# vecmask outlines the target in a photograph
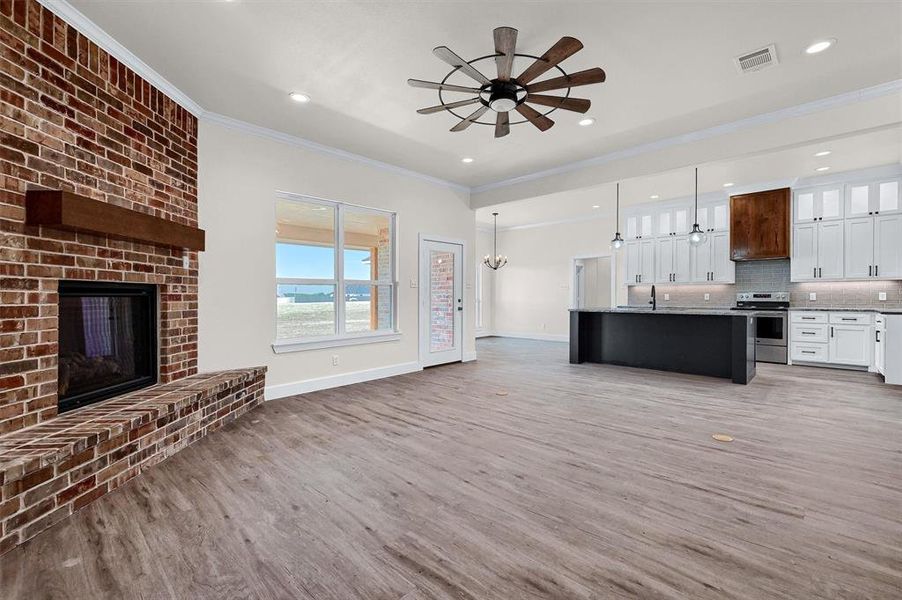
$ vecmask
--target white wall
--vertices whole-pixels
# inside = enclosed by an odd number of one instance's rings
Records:
[[[583,256],[607,256],[611,254],[610,241],[614,232],[613,210],[611,215],[579,222],[499,231],[499,251],[509,257],[509,264],[496,273],[493,308],[493,324],[495,334],[565,340],[569,334],[569,309],[572,300],[571,275],[573,258]],[[625,303],[625,286],[618,285],[618,304]],[[618,260],[618,269],[622,269],[622,260]]]
[[[410,287],[418,278],[418,235],[424,233],[465,240],[464,359],[475,357],[473,310],[474,303],[475,227],[474,212],[469,208],[467,193],[363,164],[201,120],[199,131],[199,223],[206,232],[206,251],[200,254],[199,295],[199,370],[206,371],[261,365],[268,365],[267,396],[271,398],[373,376],[418,369],[418,289]],[[271,349],[275,330],[275,191],[293,192],[398,212],[397,226],[400,340],[379,343],[278,354]],[[332,355],[339,355],[339,366],[332,366]]]

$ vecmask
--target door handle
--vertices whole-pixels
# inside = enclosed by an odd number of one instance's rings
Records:
[[[869,276],[872,276],[872,265],[869,265]]]
[[[822,278],[822,268],[820,267],[818,267],[818,277],[821,278]]]
[[[813,277],[816,278],[817,276],[817,269],[815,266],[813,269]]]
[[[875,265],[874,268],[874,276],[877,277],[879,272],[879,265]]]
[[[463,311],[463,307],[457,307],[458,312],[459,311]]]
[[[831,325],[830,330],[830,337],[833,338],[834,336],[834,329]]]

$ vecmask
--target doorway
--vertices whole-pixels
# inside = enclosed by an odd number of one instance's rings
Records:
[[[463,361],[463,243],[425,238],[420,239],[420,308],[419,312],[420,332],[420,359],[423,367]]]
[[[611,256],[575,257],[572,262],[572,295],[571,304],[572,308],[610,307],[614,304]]]

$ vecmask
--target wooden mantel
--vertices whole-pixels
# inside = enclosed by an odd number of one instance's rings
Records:
[[[201,229],[177,223],[161,218],[121,207],[66,191],[52,190],[29,190],[26,194],[26,224],[39,225],[65,230],[81,232],[170,247],[201,251],[205,249],[205,232]]]

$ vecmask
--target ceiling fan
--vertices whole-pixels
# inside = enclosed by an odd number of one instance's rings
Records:
[[[511,125],[529,122],[543,132],[555,125],[547,115],[560,108],[585,114],[591,106],[589,99],[570,98],[570,88],[604,82],[606,77],[604,71],[598,67],[568,74],[558,64],[583,48],[583,44],[575,38],[564,36],[540,57],[516,52],[517,29],[509,27],[499,27],[494,30],[495,53],[466,61],[444,45],[435,48],[432,53],[454,68],[439,83],[409,78],[408,84],[414,87],[438,90],[440,104],[417,110],[421,114],[432,114],[447,111],[461,120],[449,131],[456,132],[463,131],[473,124],[494,125],[496,139],[508,135]],[[489,59],[495,59],[498,76],[491,80],[473,65]],[[446,83],[455,72],[463,73],[478,82],[478,88]],[[533,63],[517,76],[512,76],[514,57],[534,59]],[[476,95],[468,99],[446,102],[442,92],[452,92]],[[455,109],[478,104],[478,108],[466,117],[458,114]],[[535,79],[555,68],[560,76],[533,83]],[[495,123],[478,120],[490,109],[496,113]],[[564,96],[545,95],[540,92],[567,89]],[[509,112],[516,110],[524,120],[511,122]],[[533,104],[551,108],[542,113],[528,105]]]

